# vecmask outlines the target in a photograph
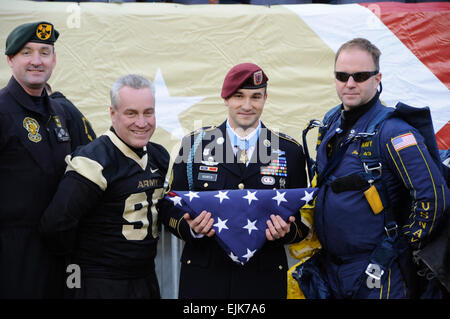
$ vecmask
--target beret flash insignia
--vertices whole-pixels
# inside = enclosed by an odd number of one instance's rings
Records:
[[[36,29],[36,35],[38,39],[43,40],[48,40],[50,37],[52,33],[52,25],[48,24],[39,24]]]
[[[253,77],[254,86],[255,85],[261,85],[263,80],[263,74],[261,70],[260,70],[256,72],[254,72]]]

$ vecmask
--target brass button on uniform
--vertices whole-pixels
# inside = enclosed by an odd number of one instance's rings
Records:
[[[208,183],[205,182],[203,186],[206,188],[207,186],[208,188]]]
[[[191,260],[187,260],[187,264],[191,264]]]
[[[239,183],[238,186],[239,189],[244,189],[244,184],[243,183]]]
[[[281,270],[283,269],[283,266],[281,265],[280,264],[278,268]]]

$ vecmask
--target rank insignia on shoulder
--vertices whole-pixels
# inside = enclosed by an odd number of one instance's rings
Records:
[[[31,141],[36,143],[41,141],[42,140],[42,136],[39,132],[40,126],[38,122],[34,119],[29,117],[26,117],[23,121],[23,126],[28,132],[28,139]]]

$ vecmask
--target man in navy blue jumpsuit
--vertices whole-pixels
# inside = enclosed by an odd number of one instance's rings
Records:
[[[317,149],[317,172],[319,176],[331,165],[334,156],[341,150],[345,150],[341,159],[328,177],[319,182],[320,189],[316,203],[315,224],[317,233],[323,248],[325,276],[329,284],[332,298],[410,298],[412,293],[412,282],[407,279],[407,273],[415,275],[412,251],[419,249],[439,227],[449,200],[449,191],[439,169],[433,161],[424,143],[424,139],[417,130],[399,118],[387,119],[379,134],[379,154],[381,162],[381,179],[398,227],[388,234],[385,229],[387,216],[386,209],[370,205],[378,199],[363,193],[368,190],[370,183],[363,190],[350,184],[350,176],[356,176],[365,172],[361,157],[365,147],[370,147],[350,139],[358,134],[365,131],[369,122],[385,107],[380,102],[378,89],[382,77],[379,66],[380,51],[371,43],[365,39],[358,38],[345,43],[337,52],[335,62],[336,91],[341,101],[340,112],[335,120],[331,122],[323,136],[319,136],[320,143]],[[398,233],[396,245],[405,247],[397,257],[392,258],[384,270],[370,263],[374,251],[386,236]]]

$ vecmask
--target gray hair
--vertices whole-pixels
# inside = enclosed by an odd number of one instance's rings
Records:
[[[154,98],[155,98],[155,88],[153,83],[149,80],[141,76],[134,74],[130,74],[121,77],[116,80],[113,84],[110,90],[111,105],[115,110],[120,103],[119,98],[119,90],[123,87],[129,87],[134,89],[138,89],[149,88],[151,91]]]

